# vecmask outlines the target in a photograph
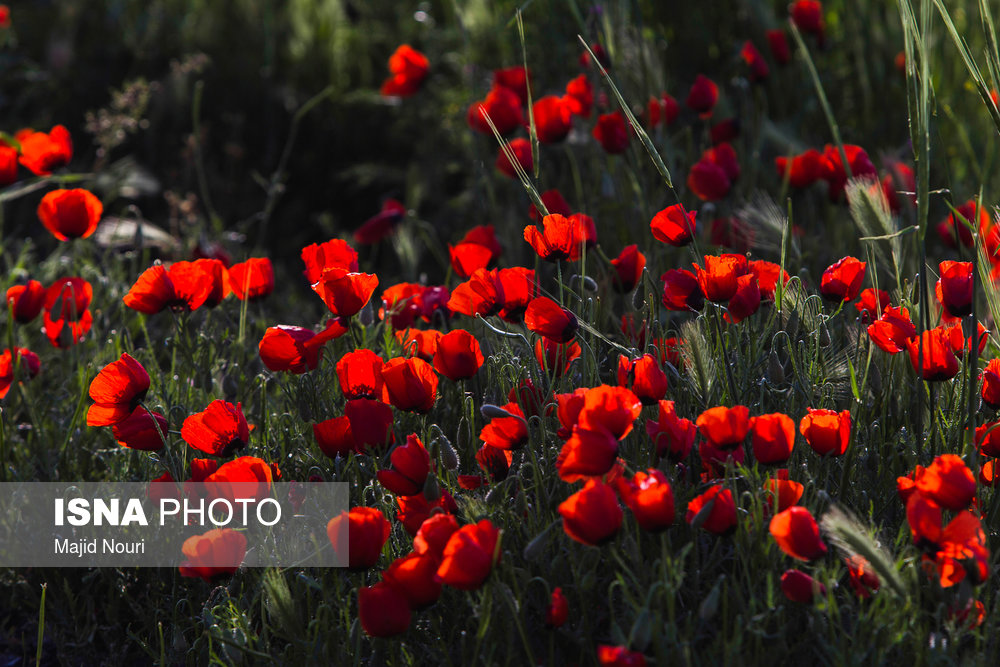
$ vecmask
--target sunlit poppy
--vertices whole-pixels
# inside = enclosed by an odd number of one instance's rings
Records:
[[[668,456],[671,460],[680,461],[687,459],[693,446],[697,430],[696,426],[691,420],[677,417],[674,401],[660,400],[658,404],[658,417],[656,421],[649,419],[646,423],[647,434],[655,446],[658,457]]]
[[[439,330],[421,330],[409,328],[402,331],[395,331],[395,337],[406,355],[418,357],[425,361],[432,362],[438,350],[439,342],[443,335]]]
[[[839,456],[845,453],[850,440],[851,428],[851,419],[850,412],[846,410],[839,412],[828,409],[816,409],[808,408],[808,413],[800,420],[799,430],[811,448],[821,456]]]
[[[674,498],[672,488],[663,472],[652,468],[645,471],[639,471],[630,479],[618,479],[617,486],[624,502],[632,512],[640,526],[645,530],[652,531],[662,530],[673,524],[675,516]]]
[[[767,494],[765,498],[771,511],[776,513],[784,511],[796,504],[802,498],[804,491],[804,484],[787,479],[787,470],[779,472],[778,477],[765,480],[764,489]]]
[[[827,552],[827,547],[820,537],[818,524],[809,510],[801,506],[795,505],[775,515],[770,521],[769,532],[782,550],[788,555],[799,560],[808,561],[821,557]]]
[[[164,440],[169,429],[168,422],[164,416],[156,412],[151,413],[142,407],[136,407],[128,417],[112,426],[112,434],[118,444],[124,447],[144,451],[158,451],[165,446]]]
[[[509,178],[514,178],[518,175],[515,163],[526,173],[530,173],[534,166],[531,144],[526,138],[518,137],[506,143],[505,146],[514,157],[514,163],[503,148],[498,150],[495,166],[499,171]],[[455,264],[455,255],[452,253],[452,263]],[[465,257],[466,262],[469,262],[469,258]],[[471,251],[466,249],[466,255]],[[478,266],[474,268],[482,268]]]
[[[578,322],[575,315],[548,297],[541,296],[534,299],[529,303],[525,312],[525,324],[529,330],[554,341],[561,343],[572,341],[578,328]]]
[[[981,374],[982,386],[980,393],[984,403],[995,409],[1000,408],[1000,358],[990,360]]]
[[[960,457],[954,454],[944,454],[936,457],[930,466],[926,467],[921,475],[915,479],[915,487],[921,493],[946,509],[957,510],[966,509],[973,500],[976,490],[976,481],[971,471]]]
[[[42,284],[36,280],[29,280],[25,283],[15,285],[7,289],[6,298],[15,320],[20,323],[28,323],[35,319],[41,311],[45,303],[46,291]]]
[[[614,285],[619,291],[627,293],[635,289],[641,278],[646,265],[646,258],[644,254],[638,251],[638,246],[634,244],[625,247],[618,256],[610,260],[614,271],[612,278]]]
[[[425,55],[406,44],[401,44],[389,58],[388,65],[391,76],[383,82],[380,92],[383,96],[404,97],[412,96],[418,91],[429,72],[429,61]]]
[[[619,356],[617,372],[617,379],[619,386],[630,387],[634,394],[646,405],[653,405],[663,398],[667,390],[667,377],[655,356],[648,353],[634,360],[623,355]]]
[[[386,361],[381,370],[383,382],[383,401],[400,410],[427,413],[433,406],[437,397],[438,377],[430,364],[420,358],[402,358],[398,357]]]
[[[525,227],[523,237],[531,245],[540,258],[549,261],[567,260],[576,261],[580,258],[582,246],[586,243],[586,235],[580,219],[556,214],[551,214],[544,217],[542,223],[544,227],[541,231],[533,225]]]
[[[692,499],[687,506],[686,519],[687,523],[694,526],[697,521],[703,529],[716,534],[723,535],[734,530],[737,524],[736,506],[731,491],[719,485],[713,485],[708,490]]]
[[[864,290],[860,293],[858,302],[854,304],[861,317],[862,322],[873,322],[879,319],[891,304],[888,292],[879,289],[869,288]]]
[[[203,534],[190,537],[182,544],[182,552],[186,559],[179,567],[180,575],[187,577],[199,577],[210,583],[219,579],[230,576],[236,572],[246,555],[247,541],[243,533],[229,528],[215,528]]]
[[[609,472],[614,465],[618,454],[619,446],[618,440],[605,426],[598,424],[583,426],[577,424],[572,427],[571,435],[564,444],[556,460],[556,466],[559,476],[563,481],[572,482],[583,477],[597,477]]]
[[[518,128],[525,125],[525,119],[521,106],[522,102],[518,94],[507,87],[495,84],[484,100],[475,102],[469,107],[466,118],[469,128],[492,137],[492,130],[486,120],[487,116],[501,135],[506,135]]]
[[[609,541],[614,538],[620,528],[623,518],[623,513],[612,487],[595,479],[590,479],[582,489],[568,498],[559,505],[558,510],[563,520],[563,528],[567,535],[573,539],[584,544],[596,546]]]
[[[436,572],[439,565],[440,556],[429,554],[412,553],[406,556],[396,559],[383,573],[383,581],[403,592],[412,610],[419,610],[427,607],[434,603],[441,596],[442,584],[436,580]]]
[[[936,292],[938,299],[952,317],[964,317],[972,312],[973,288],[973,262],[942,261],[939,265],[940,277],[936,284]]]
[[[571,365],[582,353],[582,349],[579,343],[575,341],[567,344],[562,344],[543,337],[536,341],[534,348],[535,358],[541,368],[546,372],[552,372],[558,377],[569,371]]]
[[[230,282],[231,288],[236,297],[241,300],[262,298],[270,294],[274,288],[274,277],[272,264],[269,259],[265,258],[251,258],[243,262],[232,265],[229,269]]]
[[[896,354],[906,349],[906,342],[917,335],[917,330],[910,317],[907,309],[888,306],[879,319],[868,326],[867,330],[871,339],[880,349],[891,354]]]
[[[377,563],[383,547],[390,535],[391,525],[379,509],[368,507],[355,507],[332,518],[327,525],[327,532],[335,553],[342,557],[344,555],[339,551],[345,543],[348,547],[348,567],[352,569],[368,569],[374,567]],[[345,528],[347,532],[347,540],[342,539]]]
[[[30,132],[23,136],[19,136],[21,154],[20,163],[35,175],[44,176],[69,163],[73,153],[72,140],[69,132],[63,125],[55,125],[49,133],[41,132]]]
[[[301,249],[301,258],[305,266],[304,274],[309,285],[316,282],[322,277],[323,270],[329,268],[342,268],[350,272],[358,272],[358,252],[345,241],[340,239],[332,239],[320,244],[314,243]]]
[[[760,464],[773,465],[784,463],[790,458],[794,444],[795,432],[795,426],[793,420],[782,412],[756,416],[752,420],[752,445],[754,457]]]
[[[484,426],[479,435],[480,440],[492,447],[502,450],[513,450],[520,449],[528,440],[529,434],[528,425],[523,412],[517,404],[512,402],[500,407],[509,416],[495,416]]]
[[[908,352],[912,366],[921,378],[927,381],[942,381],[950,379],[957,375],[960,367],[948,331],[941,328],[935,328],[923,332],[918,336],[905,340],[905,346]]]
[[[704,268],[697,264],[693,265],[695,269],[699,286],[706,299],[717,303],[724,303],[734,296],[739,288],[738,277],[749,274],[749,266],[745,256],[733,254],[724,254],[720,256],[704,256]]]
[[[571,127],[571,106],[563,98],[550,95],[536,100],[532,107],[532,113],[539,142],[547,144],[561,142],[567,135]]]
[[[848,256],[839,260],[824,271],[821,281],[820,291],[825,298],[836,301],[850,301],[856,298],[860,292],[861,286],[865,276],[866,262]]]
[[[331,313],[342,318],[348,318],[356,314],[367,304],[378,285],[378,277],[373,274],[354,272],[348,272],[342,268],[326,268],[319,280],[312,285],[312,289],[321,297]]]
[[[691,242],[696,226],[696,212],[686,210],[682,204],[675,204],[665,208],[657,213],[649,224],[655,239],[676,247],[685,246]]]
[[[318,334],[309,329],[287,325],[281,325],[267,329],[258,346],[259,355],[265,366],[272,371],[282,371],[300,374],[315,369],[318,365],[322,347],[325,343],[344,334],[347,330],[335,320],[331,320],[331,325]]]
[[[103,206],[100,200],[86,189],[59,189],[47,193],[42,199],[37,210],[37,215],[45,227],[57,240],[64,241],[76,238],[87,238],[95,232],[103,211]]]
[[[734,448],[741,444],[750,430],[751,423],[747,406],[738,405],[731,408],[719,406],[708,409],[701,413],[697,419],[696,424],[702,436],[716,447],[724,450]]]
[[[566,83],[565,94],[563,101],[569,108],[572,114],[586,118],[590,116],[594,98],[593,87],[589,79],[586,75],[582,74]]]
[[[127,353],[123,353],[119,359],[105,366],[90,384],[89,396],[95,402],[88,410],[86,423],[90,426],[109,426],[125,420],[144,399],[150,386],[150,377],[142,365]]]
[[[751,272],[737,277],[737,290],[730,299],[727,306],[726,319],[734,323],[738,323],[755,313],[759,309],[761,301],[761,292],[756,278]]]
[[[500,539],[500,530],[494,526],[489,519],[483,519],[477,523],[464,526],[451,535],[445,547],[441,563],[437,571],[437,580],[444,584],[463,590],[476,590],[482,585],[501,556],[497,546]]]
[[[192,415],[185,419],[181,431],[182,438],[192,447],[212,456],[225,457],[248,445],[250,430],[240,404],[234,405],[225,401],[216,399],[203,411]]]

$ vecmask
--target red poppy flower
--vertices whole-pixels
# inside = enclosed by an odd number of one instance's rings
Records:
[[[664,284],[664,290],[662,300],[663,304],[668,310],[681,311],[700,311],[704,304],[704,295],[698,278],[692,272],[682,269],[670,269],[660,277]]]
[[[945,454],[936,457],[930,466],[924,469],[921,475],[915,479],[915,488],[923,495],[945,508],[956,511],[966,509],[973,500],[976,490],[976,482],[972,473],[959,456],[952,454]]]
[[[572,216],[568,218],[559,214],[550,214],[543,218],[543,230],[539,231],[533,224],[525,227],[523,237],[541,258],[548,261],[554,261],[563,260],[576,261],[580,258],[582,246],[586,243],[586,233],[581,219]]]
[[[667,390],[667,377],[655,356],[648,353],[637,359],[631,360],[623,355],[619,356],[617,375],[618,386],[625,387],[629,386],[644,405],[653,405],[663,398]]]
[[[566,343],[573,340],[578,327],[577,318],[569,311],[563,308],[553,300],[543,296],[535,298],[528,304],[525,314],[525,323],[528,329],[551,340],[561,343]]]
[[[859,294],[865,273],[866,263],[849,256],[839,260],[824,271],[821,281],[820,291],[825,298],[836,301],[849,301],[855,299]]]
[[[956,317],[964,317],[972,312],[973,288],[973,262],[942,261],[939,265],[940,277],[936,284],[936,296],[951,316]]]
[[[96,402],[88,409],[87,422],[88,426],[109,426],[125,420],[144,399],[150,385],[150,377],[141,364],[125,352],[119,359],[105,366],[92,382],[89,389],[89,396]]]
[[[491,447],[502,450],[514,450],[519,449],[528,442],[529,432],[527,423],[523,412],[517,403],[510,402],[499,408],[510,416],[494,416],[487,425],[483,427],[478,438]]]
[[[87,190],[81,189],[59,189],[47,193],[42,199],[37,210],[37,215],[45,227],[57,240],[64,241],[75,238],[87,238],[94,233],[103,212],[103,206],[100,200]]]
[[[699,443],[698,452],[702,465],[702,481],[724,478],[727,474],[726,466],[746,465],[746,455],[743,447],[737,447],[733,449],[725,449],[717,448],[709,442],[704,440]]]
[[[625,388],[606,385],[601,385],[587,390],[583,395],[583,403],[578,412],[575,423],[585,428],[605,427],[618,441],[630,433],[641,412],[642,405],[638,397],[631,391]]]
[[[494,84],[505,87],[518,95],[519,100],[523,104],[527,102],[528,96],[528,83],[530,71],[521,65],[516,65],[511,67],[494,70],[493,75]]]
[[[93,291],[91,284],[87,281],[78,277],[71,277],[57,280],[49,286],[46,292],[44,307],[47,318],[46,322],[63,320],[76,321],[83,318],[88,313],[88,309],[92,299]]]
[[[410,496],[422,493],[425,482],[431,468],[430,457],[423,444],[415,434],[407,436],[406,443],[393,449],[390,458],[392,467],[377,471],[377,478],[384,487],[397,495]]]
[[[403,590],[385,581],[381,581],[371,587],[362,587],[358,589],[358,613],[362,628],[369,637],[390,637],[405,632],[409,627],[411,619],[411,611],[408,599]],[[383,83],[383,95],[385,90],[386,85]]]
[[[708,409],[701,413],[697,419],[696,423],[702,436],[714,446],[723,450],[735,448],[742,443],[750,430],[751,423],[747,406],[738,405],[731,408],[719,406]]]
[[[609,69],[611,65],[607,52],[601,44],[595,42],[590,44],[590,50],[596,58],[599,65],[605,69]],[[591,67],[592,62],[590,54],[587,50],[583,50],[580,55],[578,61],[581,68],[587,68]]]
[[[684,370],[684,362],[682,350],[684,345],[684,341],[676,337],[671,337],[667,338],[656,338],[652,342],[660,359],[661,364],[670,364],[679,370]]]
[[[550,95],[541,98],[535,101],[532,107],[532,113],[539,142],[547,144],[561,142],[567,135],[571,127],[571,104],[567,103],[563,98]]]
[[[169,428],[166,418],[158,413],[149,413],[144,407],[136,407],[128,417],[112,426],[113,437],[123,447],[144,451],[158,451],[165,446],[164,440]]]
[[[597,651],[598,664],[602,667],[646,667],[647,663],[645,657],[641,652],[630,650],[624,646],[619,646],[599,645]]]
[[[437,572],[436,579],[442,583],[463,590],[475,590],[482,586],[500,557],[498,546],[501,532],[487,519],[483,519],[477,523],[464,526],[452,534],[445,547],[442,560]]]
[[[374,567],[377,563],[383,547],[390,535],[391,525],[379,509],[368,507],[356,507],[341,513],[330,520],[327,525],[327,533],[335,552],[340,557],[347,555],[348,567],[352,569],[368,569]],[[348,554],[342,554],[343,546],[348,546]],[[344,533],[346,529],[346,542]]]
[[[845,453],[850,440],[851,422],[850,412],[846,410],[839,412],[827,409],[816,409],[808,408],[808,414],[800,420],[799,430],[812,449],[821,456],[839,456]]]
[[[381,401],[364,398],[359,398],[346,401],[345,414],[351,425],[351,433],[354,439],[356,447],[362,450],[366,447],[381,447],[394,441],[394,436],[391,428],[394,420],[392,408]]]
[[[30,132],[25,136],[18,136],[21,152],[20,163],[36,175],[44,176],[69,163],[73,153],[71,137],[67,129],[61,125],[55,125],[49,133],[39,132]]]
[[[41,311],[45,303],[46,291],[42,284],[36,280],[28,280],[27,283],[15,285],[9,288],[6,293],[6,298],[15,320],[20,323],[28,323],[35,319]]]
[[[430,364],[418,358],[405,359],[397,357],[384,363],[381,371],[383,382],[383,401],[400,410],[426,413],[433,407],[437,396],[438,378]]]
[[[272,371],[282,371],[301,374],[314,369],[318,366],[323,344],[344,334],[348,330],[332,319],[331,326],[319,334],[301,327],[282,325],[268,328],[258,346],[260,357],[265,366]]]
[[[534,167],[531,145],[527,139],[518,137],[506,143],[506,147],[513,155],[518,166],[525,172],[530,173]],[[517,174],[517,170],[514,164],[510,160],[503,148],[499,149],[495,163],[495,167],[502,173],[509,178],[515,178]],[[454,256],[452,260],[454,266]]]
[[[622,499],[632,512],[638,523],[644,530],[653,531],[661,530],[673,524],[675,517],[674,499],[672,489],[665,475],[661,471],[651,468],[644,472],[638,471],[631,480],[618,479],[617,486]]]
[[[823,160],[822,178],[828,182],[828,190],[830,201],[837,201],[844,191],[847,181],[847,177],[840,151],[837,147],[827,144],[824,149]],[[865,150],[859,146],[846,144],[843,146],[853,178],[870,177],[877,179],[878,175],[877,170],[871,162]]]
[[[308,283],[312,284],[319,281],[325,268],[342,268],[350,272],[356,272],[358,268],[358,252],[346,242],[340,239],[333,239],[321,244],[312,244],[303,248],[301,252],[301,257],[305,266],[304,274]]]
[[[428,555],[439,561],[451,536],[459,529],[459,525],[455,517],[449,514],[440,513],[430,517],[422,523],[413,540],[413,549],[416,554]]]
[[[780,65],[786,65],[791,59],[790,49],[784,31],[780,29],[767,30],[766,35],[771,52],[776,62]]]
[[[54,347],[65,348],[79,343],[91,329],[93,317],[89,309],[83,311],[76,320],[63,318],[53,320],[48,310],[44,311],[43,320],[44,324],[43,331]]]
[[[312,289],[321,297],[331,313],[342,318],[348,318],[356,314],[367,304],[378,285],[378,277],[373,274],[349,272],[341,268],[329,268],[324,270],[320,280],[312,285]]]
[[[619,442],[607,428],[600,424],[596,424],[585,427],[578,424],[573,426],[570,437],[564,444],[556,460],[556,465],[560,479],[567,482],[573,482],[585,477],[599,477],[610,471],[614,465],[618,454]]]
[[[649,225],[655,239],[676,247],[685,246],[691,242],[696,226],[696,212],[686,210],[682,204],[676,204],[667,207],[656,214]]]
[[[488,117],[501,135],[505,135],[525,125],[525,118],[521,107],[522,101],[518,94],[506,87],[495,84],[484,100],[475,102],[469,107],[466,118],[469,128],[492,137],[492,131],[486,119]]]
[[[779,471],[779,477],[768,479],[764,485],[768,507],[774,512],[782,512],[798,503],[804,492],[804,486],[800,483],[787,479],[787,470]]]
[[[872,569],[871,564],[862,556],[858,554],[853,554],[844,560],[848,570],[849,576],[848,581],[856,595],[862,599],[869,599],[873,593],[878,591],[880,587],[880,581],[877,575]]]
[[[558,510],[563,519],[563,528],[567,535],[573,539],[584,544],[596,546],[609,541],[614,538],[621,526],[623,514],[614,491],[612,487],[596,479],[590,479],[582,489],[568,498],[559,505]]]
[[[769,68],[761,53],[751,41],[747,40],[744,44],[740,53],[741,57],[750,70],[750,77],[751,81],[761,81],[767,78],[769,74]]]
[[[28,379],[35,377],[40,371],[41,365],[38,356],[27,348],[14,348],[13,356],[10,349],[5,349],[0,356],[0,400],[6,396],[14,380],[14,362],[19,363],[20,377]]]
[[[366,245],[375,243],[391,235],[395,230],[399,222],[406,218],[407,208],[401,203],[391,198],[384,201],[379,212],[361,224],[353,233],[353,240],[357,243]]]
[[[624,117],[620,111],[600,115],[594,128],[592,134],[607,154],[621,154],[627,149],[629,140],[629,132]]]
[[[439,342],[443,335],[439,330],[427,330],[407,329],[395,332],[396,339],[400,344],[405,354],[421,358],[425,361],[432,362],[438,350]]]
[[[812,603],[817,596],[826,596],[826,587],[807,574],[799,570],[791,569],[783,573],[780,580],[780,587],[785,596],[791,601],[806,604]]]
[[[787,179],[790,186],[796,188],[804,188],[809,186],[823,178],[824,170],[823,154],[815,149],[810,149],[800,155],[789,157],[780,156],[775,159],[775,165],[780,178]]]
[[[188,303],[188,307],[193,310],[203,305],[210,308],[215,307],[225,299],[232,291],[228,269],[220,259],[201,258],[192,262],[182,261],[176,262],[171,265],[168,272],[177,295]]]
[[[502,296],[498,291],[498,270],[487,271],[486,269],[477,269],[467,281],[457,286],[451,293],[447,306],[451,311],[473,317],[479,315],[486,317],[497,313],[503,307]]]
[[[822,3],[818,0],[796,0],[790,7],[790,12],[791,18],[798,29],[805,33],[816,35],[822,44],[824,25],[822,13]]]
[[[859,296],[859,301],[853,305],[861,315],[862,322],[873,322],[881,318],[886,309],[890,306],[890,297],[887,291],[869,288],[862,291]]]
[[[485,443],[476,453],[475,458],[477,463],[483,471],[487,473],[494,482],[501,481],[507,477],[510,465],[513,459],[513,453],[509,450],[499,449]]]
[[[647,434],[656,448],[659,457],[668,456],[675,461],[681,461],[687,458],[693,446],[696,433],[696,426],[691,420],[677,417],[674,401],[660,400],[658,404],[658,421],[647,420],[646,425]]]
[[[345,457],[352,451],[357,452],[363,451],[357,445],[351,427],[351,420],[346,416],[339,416],[313,424],[314,439],[324,455],[334,459],[338,456]]]
[[[937,225],[936,230],[943,243],[952,248],[957,248],[959,242],[966,247],[972,247],[974,243],[973,234],[969,224],[979,228],[980,234],[985,237],[991,226],[989,214],[984,206],[980,205],[976,200],[969,200],[956,208],[960,218],[956,218],[954,213],[949,214],[948,218]],[[976,222],[978,217],[978,226]]]
[[[208,583],[235,574],[246,554],[247,540],[241,532],[226,528],[216,528],[203,534],[190,537],[182,544],[182,552],[186,559],[179,567],[180,575],[187,577],[200,577]]]
[[[643,271],[646,265],[646,256],[637,250],[637,245],[633,244],[625,247],[617,257],[610,260],[615,272],[612,276],[613,283],[617,290],[627,293],[633,291],[641,279]]]
[[[556,433],[559,438],[566,439],[570,437],[573,427],[578,423],[580,410],[581,411],[585,403],[585,399],[588,389],[586,388],[577,388],[572,393],[556,394],[555,399],[557,403],[557,414],[561,427]]]
[[[745,256],[733,254],[724,254],[720,256],[704,256],[705,269],[695,263],[694,265],[700,289],[707,299],[716,303],[726,302],[735,295],[739,287],[738,277],[749,274],[749,266]]]
[[[719,93],[717,84],[715,82],[701,74],[698,74],[690,90],[685,104],[693,111],[697,113],[704,118],[711,116],[712,111],[718,99]]]
[[[572,210],[559,190],[554,189],[543,192],[540,197],[549,214],[559,214],[567,217],[572,214]],[[535,222],[539,221],[542,217],[534,204],[531,204],[529,211],[529,217]]]
[[[433,358],[434,368],[442,375],[454,381],[470,378],[475,375],[483,364],[485,359],[476,338],[468,331],[457,329],[444,335],[438,340],[437,349]]]
[[[17,181],[18,165],[18,153],[17,149],[6,145],[0,144],[0,187],[4,187]]]
[[[905,349],[907,340],[917,336],[917,329],[911,320],[907,309],[888,306],[880,319],[868,326],[867,330],[872,341],[881,349],[891,354],[899,353]]]
[[[1000,358],[990,360],[980,377],[982,381],[981,395],[984,402],[991,407],[995,409],[1000,408]]]
[[[547,627],[554,628],[560,627],[565,623],[568,618],[569,610],[568,602],[560,587],[556,587],[551,593],[549,606],[546,611],[546,616],[545,623]]]
[[[586,118],[590,116],[594,98],[593,87],[589,79],[586,75],[582,74],[568,82],[565,88],[565,96],[562,98],[564,103],[568,106],[572,114]]]
[[[382,370],[384,363],[382,358],[369,349],[362,348],[345,354],[337,363],[336,369],[342,393],[349,399],[362,398],[376,398],[381,396],[383,387]]]
[[[726,319],[734,323],[738,323],[756,312],[759,308],[761,301],[761,292],[756,277],[751,273],[737,277],[737,289],[734,295],[730,298],[727,308]]]
[[[905,345],[914,369],[923,380],[930,381],[943,381],[953,378],[959,372],[959,363],[948,331],[939,327],[928,330],[917,336],[906,340]]]
[[[557,378],[568,372],[572,364],[582,353],[582,349],[578,342],[574,342],[567,344],[562,344],[543,337],[536,341],[534,348],[535,358],[539,365],[546,373],[553,372]]]
[[[650,129],[656,128],[662,121],[667,128],[672,125],[677,119],[680,113],[680,105],[674,98],[664,91],[659,98],[655,97],[651,97],[647,105],[647,110]]]
[[[251,258],[243,262],[232,265],[229,269],[230,283],[233,292],[239,300],[262,298],[270,294],[274,288],[274,277],[272,264],[268,258]]]
[[[235,405],[222,400],[216,399],[203,411],[189,416],[182,425],[181,436],[190,446],[212,456],[225,457],[248,445],[250,430],[239,402]]]
[[[714,485],[707,490],[690,501],[687,508],[686,517],[688,524],[694,526],[696,521],[700,521],[700,527],[710,532],[721,535],[726,534],[734,530],[737,524],[736,506],[730,490],[724,488],[720,485]]]
[[[951,325],[945,324],[938,327],[949,341],[953,351],[957,358],[961,359],[965,353],[972,349],[972,341],[971,337],[967,338],[963,336],[963,325],[956,323]],[[977,322],[977,332],[979,337],[978,352],[980,355],[984,352],[988,339],[988,332],[981,322]]]
[[[425,55],[406,44],[401,44],[389,58],[388,66],[391,76],[383,82],[380,92],[382,96],[405,97],[414,95],[420,88],[429,71],[429,62]]]
[[[404,557],[396,559],[383,574],[383,581],[403,592],[410,606],[414,610],[426,608],[435,602],[441,596],[442,584],[435,579],[437,569],[439,565],[439,556],[427,554],[412,553]]]
[[[417,283],[400,283],[386,288],[383,292],[381,298],[383,306],[379,311],[379,317],[383,319],[389,317],[393,328],[399,330],[412,326],[415,321],[424,314],[423,295],[428,288]]]
[[[906,164],[898,161],[891,161],[888,165],[889,172],[883,177],[881,184],[883,192],[893,214],[898,214],[902,209],[900,194],[903,194],[903,200],[907,202],[912,206],[916,206],[916,181],[913,169]]]
[[[735,156],[729,144],[720,144],[720,146],[709,150],[693,165],[687,179],[687,186],[701,201],[717,201],[723,199],[729,192],[735,177],[731,176],[732,167],[735,166],[736,177],[739,173],[739,168],[735,160]],[[729,148],[722,156],[728,158],[731,153],[732,161],[721,162],[715,150],[724,146]]]
[[[821,557],[827,552],[827,548],[820,537],[817,522],[809,510],[803,507],[795,505],[775,515],[770,522],[769,531],[781,549],[788,555],[799,560],[808,561]]]
[[[778,413],[755,416],[752,420],[752,446],[755,459],[761,464],[772,465],[784,463],[790,458],[794,444],[795,434],[795,426],[793,420],[785,414]]]

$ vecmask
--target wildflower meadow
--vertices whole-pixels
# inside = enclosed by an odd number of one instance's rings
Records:
[[[1000,656],[1000,596],[996,595],[1000,472],[1000,47],[990,0],[730,0],[715,2],[236,0],[70,0],[0,5],[0,248],[7,307],[0,331],[0,499],[41,484],[140,483],[141,497],[125,513],[56,500],[56,526],[138,522],[142,505],[232,500],[274,505],[298,530],[264,542],[250,528],[204,523],[180,543],[154,551],[157,566],[100,566],[80,538],[66,564],[0,562],[0,665],[427,665],[996,664]],[[297,542],[344,565],[266,564],[260,554]],[[349,501],[324,515],[309,499],[336,485]],[[0,535],[25,515],[0,501]]]

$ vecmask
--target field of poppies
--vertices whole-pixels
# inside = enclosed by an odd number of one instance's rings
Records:
[[[673,664],[994,664],[1000,649],[1000,599],[995,588],[1000,440],[999,46],[988,0],[742,0],[730,3],[566,2],[232,2],[103,0],[0,7],[0,249],[8,308],[0,329],[0,482],[144,482],[150,499],[179,496],[188,482],[291,483],[297,499],[315,482],[348,482],[351,511],[329,517],[325,546],[346,551],[347,568],[242,567],[248,541],[239,529],[215,529],[185,541],[180,568],[0,568],[0,664],[668,665]]]

